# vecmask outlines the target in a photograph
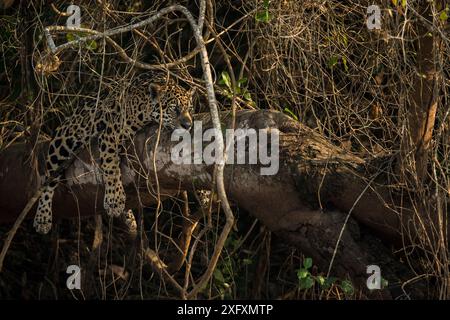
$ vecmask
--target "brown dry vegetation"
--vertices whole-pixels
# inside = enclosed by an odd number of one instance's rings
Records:
[[[447,96],[449,88],[449,50],[447,14],[443,1],[394,1],[379,1],[383,17],[381,30],[368,30],[365,24],[367,7],[374,1],[271,0],[269,4],[267,22],[255,19],[266,12],[263,1],[209,1],[204,32],[209,56],[215,76],[221,111],[230,111],[234,102],[237,109],[278,110],[292,118],[290,127],[298,129],[297,121],[313,129],[311,141],[335,154],[346,154],[340,159],[355,166],[359,178],[338,183],[340,176],[317,180],[305,192],[316,211],[330,213],[332,223],[342,223],[362,190],[358,184],[376,181],[378,197],[364,198],[346,226],[354,239],[358,233],[358,250],[371,253],[370,263],[381,265],[390,284],[383,297],[448,299],[450,290],[447,227],[449,140]],[[29,299],[44,298],[72,299],[97,298],[105,299],[180,298],[169,278],[160,275],[148,261],[147,248],[155,249],[164,261],[171,261],[187,210],[180,190],[169,194],[159,192],[157,204],[136,206],[142,231],[136,239],[129,235],[120,221],[111,221],[105,216],[60,220],[48,237],[35,234],[28,219],[22,224],[9,249],[0,277],[0,297]],[[117,53],[117,49],[100,40],[64,51],[58,55],[60,63],[54,72],[45,74],[35,71],[47,51],[42,28],[52,25],[64,25],[67,18],[59,13],[67,7],[67,1],[29,1],[17,0],[0,16],[1,58],[0,63],[0,151],[5,154],[19,143],[25,143],[21,160],[37,171],[40,147],[35,142],[48,140],[57,126],[73,109],[81,98],[91,97],[94,104],[99,85],[105,88],[129,76],[136,68]],[[316,250],[295,233],[272,232],[274,224],[247,208],[252,208],[241,195],[232,205],[236,223],[227,241],[212,278],[197,298],[238,298],[333,299],[374,297],[358,287],[350,265],[334,275],[339,278],[331,288],[323,289],[317,284],[311,289],[301,289],[297,273],[306,257],[313,257],[312,275],[327,275],[327,264],[314,255]],[[187,55],[189,59],[170,68],[184,85],[197,85],[204,95],[199,56],[188,56],[196,47],[189,24],[181,15],[171,14],[149,26],[113,37],[130,58],[150,64],[169,64]],[[185,5],[196,17],[200,9],[195,1],[137,1],[131,6],[124,1],[80,1],[83,27],[101,31],[141,20],[176,2]],[[224,222],[221,206],[214,202],[209,214],[205,214],[193,195],[189,193],[189,212],[200,219],[191,244],[192,260],[173,277],[177,282],[196,281],[205,270]],[[69,264],[81,265],[83,270],[82,292],[65,289],[66,269]],[[224,71],[231,75],[232,83],[241,80],[242,86],[234,100],[219,81]],[[393,231],[371,223],[370,213],[382,220],[388,211],[400,221]],[[298,164],[305,159],[301,143],[288,140],[287,157]],[[0,220],[9,221],[19,213],[25,203],[16,212],[1,210]],[[207,113],[206,99],[200,93],[195,111]],[[75,35],[60,33],[54,37],[59,44],[65,42]],[[12,226],[6,223],[0,230],[3,239]],[[2,189],[1,202],[14,197]],[[148,186],[142,192],[142,198],[155,190]],[[334,244],[336,233],[325,233]],[[322,182],[335,187],[322,191]],[[359,290],[349,290],[347,279]],[[293,210],[292,221],[299,217]],[[333,215],[341,209],[343,216]]]

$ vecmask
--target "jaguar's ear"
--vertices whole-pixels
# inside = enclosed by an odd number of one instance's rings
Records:
[[[158,102],[160,96],[161,88],[158,84],[153,83],[149,85],[149,94],[153,102]]]

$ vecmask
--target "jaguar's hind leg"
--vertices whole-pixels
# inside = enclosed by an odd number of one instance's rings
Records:
[[[60,166],[67,160],[67,157],[63,157],[59,152],[62,144],[61,142],[62,138],[57,137],[50,143],[49,152],[47,158],[46,164],[48,172],[46,184],[43,188],[38,204],[38,206],[33,225],[36,231],[42,234],[46,234],[50,231],[52,224],[52,202],[55,190],[61,178],[62,170],[60,170]],[[66,155],[67,148],[63,147],[63,154]],[[47,179],[53,179],[50,181]]]
[[[57,183],[56,181],[54,184],[46,186],[44,188],[38,203],[38,206],[33,225],[36,231],[41,234],[46,234],[50,231],[52,224],[52,200]]]
[[[89,138],[89,136],[85,129],[79,124],[74,125],[72,121],[78,120],[81,123],[80,119],[72,119],[57,129],[55,138],[51,142],[49,148],[46,162],[47,172],[47,180],[39,200],[38,206],[33,225],[38,233],[45,234],[50,231],[52,224],[52,202],[55,190],[63,174],[64,166],[70,162],[82,145],[84,145]]]

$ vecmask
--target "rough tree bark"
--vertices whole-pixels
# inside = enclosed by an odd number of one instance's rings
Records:
[[[351,275],[361,286],[365,286],[366,265],[380,263],[380,248],[373,250],[374,242],[367,243],[364,232],[360,232],[358,224],[363,225],[384,241],[396,244],[401,242],[401,226],[410,224],[413,216],[406,199],[398,198],[382,183],[386,183],[384,166],[389,159],[376,159],[366,161],[335,146],[313,130],[278,112],[264,111],[239,111],[236,117],[236,128],[256,128],[279,133],[280,153],[279,173],[272,176],[262,176],[259,171],[260,165],[227,165],[224,170],[226,191],[234,203],[258,219],[269,229],[313,258],[316,264],[327,270],[337,248],[331,274],[338,275]],[[3,151],[0,155],[0,222],[12,222],[21,211],[41,183],[47,143],[42,141],[35,148],[39,161],[39,169],[30,165],[26,145],[16,144]],[[103,188],[96,169],[97,150],[94,143],[91,151],[85,149],[66,171],[66,182],[56,190],[54,201],[54,213],[56,217],[76,217],[102,213]],[[144,205],[148,205],[155,201],[155,196],[148,191],[148,186],[154,183],[153,156],[156,126],[148,126],[135,137],[122,161],[123,182],[127,192],[127,206],[138,207],[137,190]],[[203,165],[178,165],[171,162],[170,151],[176,142],[170,141],[170,132],[163,131],[157,149],[156,162],[157,174],[163,195],[174,193],[181,189],[210,188],[213,166]],[[209,115],[201,114],[194,120],[203,120],[203,130],[211,127]],[[226,124],[228,115],[222,114],[222,121]],[[428,221],[431,228],[435,221]],[[143,175],[136,174],[135,169]]]
[[[431,144],[437,109],[440,89],[439,72],[437,65],[440,61],[439,56],[442,49],[440,38],[432,28],[433,22],[433,14],[430,6],[438,5],[425,1],[420,5],[418,14],[422,17],[416,23],[417,40],[415,42],[417,55],[416,68],[416,75],[413,86],[414,90],[411,94],[411,99],[407,114],[408,124],[407,134],[403,137],[402,146],[402,162],[403,170],[414,172],[413,177],[416,177],[419,183],[423,181],[426,176],[430,146]],[[441,8],[445,8],[444,1],[438,1]]]

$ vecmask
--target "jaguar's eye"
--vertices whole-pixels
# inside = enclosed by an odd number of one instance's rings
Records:
[[[181,113],[179,108],[175,108],[176,115],[179,116],[180,116]]]

